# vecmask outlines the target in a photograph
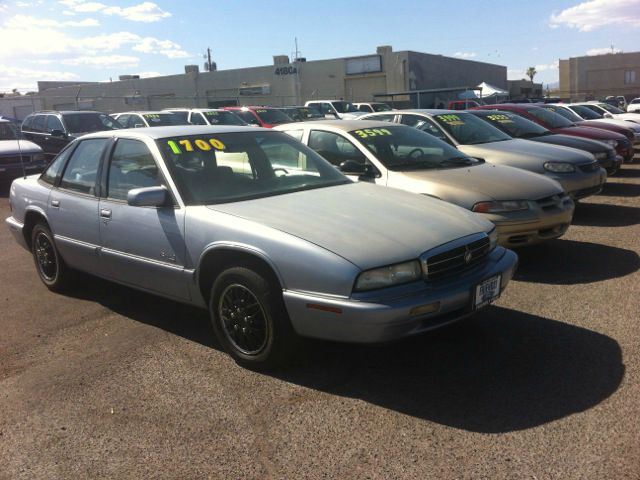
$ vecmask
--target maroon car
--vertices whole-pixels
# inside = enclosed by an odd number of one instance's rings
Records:
[[[545,109],[535,104],[500,104],[498,105],[492,105],[476,107],[476,109],[493,109],[506,110],[512,112],[530,120],[550,130],[554,133],[577,136],[591,139],[601,141],[614,147],[618,155],[622,156],[627,161],[632,158],[634,153],[631,141],[625,135],[603,129],[583,126],[579,126],[557,113]]]

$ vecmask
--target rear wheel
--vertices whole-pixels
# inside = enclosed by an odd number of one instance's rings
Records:
[[[215,281],[211,291],[209,308],[214,329],[220,342],[228,353],[241,365],[256,369],[271,368],[281,363],[290,356],[298,340],[291,326],[280,292],[280,288],[260,273],[243,267],[234,267],[226,270]]]
[[[53,235],[49,228],[45,223],[41,222],[36,224],[32,230],[31,239],[31,248],[37,272],[41,280],[50,290],[58,292],[70,287],[72,273],[64,262],[57,249],[54,242]]]

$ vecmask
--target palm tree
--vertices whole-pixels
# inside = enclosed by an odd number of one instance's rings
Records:
[[[534,85],[533,81],[534,77],[537,73],[535,67],[529,67],[526,72],[526,75],[530,78],[531,84],[531,92],[533,96],[534,89]]]

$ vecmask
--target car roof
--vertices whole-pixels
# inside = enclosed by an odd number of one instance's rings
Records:
[[[83,136],[83,138],[104,137],[121,137],[126,136],[130,138],[150,138],[154,140],[162,138],[191,135],[219,134],[224,133],[253,132],[258,132],[267,133],[271,130],[258,127],[237,126],[219,125],[221,126],[203,125],[177,125],[173,126],[148,127],[129,129],[120,129],[96,132],[91,133]]]
[[[308,122],[308,126],[311,128],[315,128],[322,126],[332,127],[334,129],[348,132],[354,130],[366,128],[395,127],[404,125],[393,123],[387,121],[367,120],[348,120],[317,120],[312,122]],[[277,130],[287,130],[283,127],[289,126],[296,129],[300,129],[305,122],[297,122],[295,123],[291,123],[280,125],[274,128]]]
[[[402,109],[400,110],[396,110],[381,112],[375,112],[375,114],[386,115],[408,113],[414,113],[431,115],[452,114],[465,114],[465,111],[445,109]]]
[[[125,112],[118,112],[113,114],[113,115],[134,114],[142,114],[140,115],[149,114],[171,114],[171,112],[167,111],[127,111]]]

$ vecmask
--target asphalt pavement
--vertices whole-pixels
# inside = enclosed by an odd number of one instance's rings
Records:
[[[519,250],[520,269],[500,300],[470,321],[411,339],[383,346],[359,346],[309,341],[294,365],[266,375],[240,368],[218,347],[205,312],[87,276],[74,294],[52,294],[38,280],[31,256],[15,244],[5,225],[0,225],[0,479],[180,478],[185,479],[640,479],[640,164],[635,163],[610,179],[602,194],[579,203],[570,231],[561,239]],[[6,187],[0,187],[0,219],[10,215]]]

